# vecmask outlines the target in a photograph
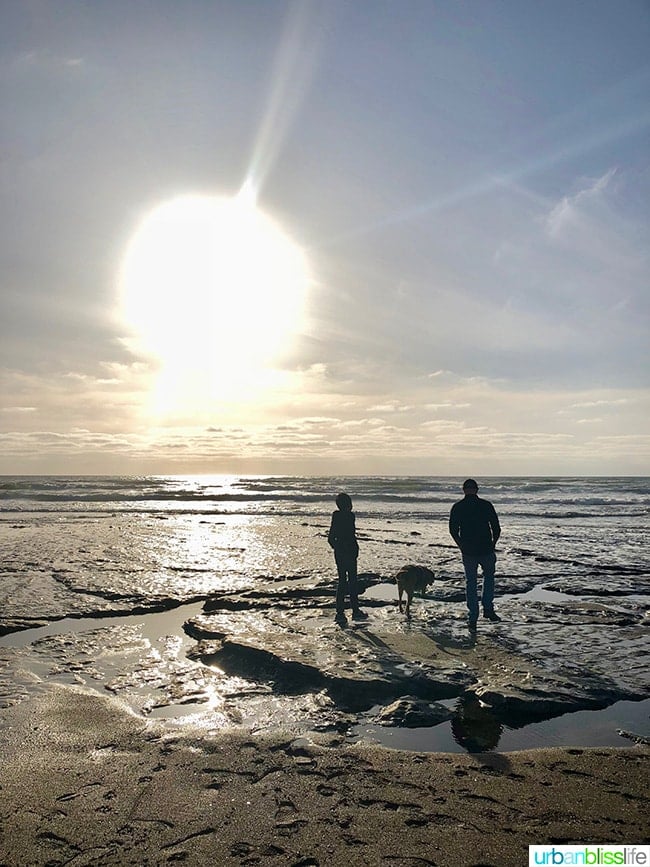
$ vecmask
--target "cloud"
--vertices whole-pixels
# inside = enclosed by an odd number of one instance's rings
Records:
[[[611,461],[612,451],[620,456],[618,471],[639,472],[639,467],[650,459],[650,437],[639,434],[618,434],[605,431],[606,419],[597,421],[600,432],[596,437],[587,430],[596,420],[579,420],[573,433],[548,429],[512,429],[496,417],[491,424],[473,424],[467,420],[439,419],[399,425],[374,420],[296,419],[289,425],[252,425],[245,428],[224,426],[207,430],[162,430],[128,434],[79,428],[65,432],[38,430],[0,433],[0,469],[8,473],[19,460],[23,467],[38,471],[46,457],[54,471],[109,471],[118,472],[159,471],[162,464],[168,472],[229,471],[307,471],[319,467],[330,472],[351,471],[404,472],[461,473],[469,466],[478,466],[483,473],[520,472],[598,473],[604,461]]]
[[[84,57],[79,55],[69,55],[63,54],[47,49],[40,48],[21,52],[21,53],[15,56],[14,65],[16,69],[36,69],[51,72],[59,69],[80,67],[84,65],[86,61]]]
[[[30,406],[7,406],[0,409],[1,412],[10,414],[15,413],[30,413],[36,411],[36,407]]]
[[[575,388],[638,385],[647,383],[647,287],[650,276],[646,237],[650,227],[646,207],[639,207],[639,200],[648,194],[648,175],[625,167],[609,168],[593,179],[571,183],[571,191],[553,200],[521,185],[509,184],[502,193],[508,212],[493,219],[485,235],[496,240],[482,280],[493,286],[514,327],[520,327],[521,336],[531,335],[530,349],[502,359],[522,383],[534,379],[558,387],[563,382]],[[492,375],[500,369],[488,354],[486,360]],[[491,327],[490,319],[486,319],[486,329]]]
[[[392,400],[385,403],[374,405],[369,407],[369,412],[388,413],[401,413],[410,411],[413,407],[406,404],[402,404],[399,400]]]
[[[99,366],[103,374],[93,375],[76,371],[29,372],[8,368],[0,369],[0,381],[5,402],[4,415],[14,415],[14,427],[18,430],[37,430],[44,422],[62,431],[87,427],[106,429],[117,429],[126,425],[128,430],[139,426],[145,412],[152,379],[152,371],[147,364],[136,362],[132,364],[108,363]]]
[[[551,208],[545,218],[546,235],[551,245],[550,256],[554,246],[565,255],[570,253],[578,258],[575,264],[596,265],[612,270],[612,274],[606,274],[605,279],[611,281],[610,297],[612,305],[620,305],[627,295],[626,285],[630,279],[635,280],[643,279],[643,274],[647,275],[648,257],[638,230],[638,220],[631,220],[626,211],[630,206],[625,204],[631,197],[631,184],[635,183],[635,177],[612,167],[600,177],[590,181],[574,194],[565,196]],[[602,280],[602,275],[597,278],[592,274],[596,287]]]
[[[590,209],[609,185],[616,173],[616,168],[611,168],[600,177],[592,180],[587,185],[571,196],[564,196],[552,209],[546,219],[546,229],[550,236],[556,238],[563,232],[585,219]]]
[[[602,399],[589,401],[585,401],[572,404],[571,408],[582,408],[609,407],[623,406],[630,403],[630,398],[618,398],[616,399]]]
[[[471,403],[466,402],[464,403],[454,403],[450,401],[446,401],[441,403],[429,403],[424,405],[424,409],[430,410],[441,411],[459,409],[463,409],[471,407]]]

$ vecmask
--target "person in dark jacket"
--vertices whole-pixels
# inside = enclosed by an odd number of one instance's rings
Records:
[[[349,595],[352,608],[352,617],[356,620],[366,619],[367,615],[359,608],[357,582],[357,563],[359,548],[356,536],[355,515],[352,509],[352,501],[347,493],[339,493],[336,498],[337,510],[333,512],[328,537],[328,543],[333,548],[338,575],[338,580],[336,596],[336,623],[346,623],[345,602],[346,590]]]
[[[494,610],[494,583],[496,559],[495,547],[501,533],[499,520],[492,503],[478,497],[478,486],[475,480],[467,479],[463,485],[464,498],[452,506],[449,519],[449,531],[461,551],[466,580],[466,595],[469,628],[475,630],[479,613],[479,605],[477,592],[478,566],[481,566],[483,579],[482,594],[483,616],[488,620],[497,621],[501,619]]]

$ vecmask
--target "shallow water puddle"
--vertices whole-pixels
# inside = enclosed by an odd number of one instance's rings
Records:
[[[646,737],[650,736],[650,699],[640,702],[620,701],[602,710],[576,712],[515,729],[500,724],[486,714],[484,718],[472,721],[456,718],[433,727],[421,728],[402,728],[360,723],[351,729],[350,736],[351,741],[370,741],[394,749],[403,749],[419,752],[453,752],[457,753],[491,751],[500,752],[551,747],[630,747],[634,742],[616,732],[620,729]],[[455,699],[440,703],[454,709]]]
[[[145,614],[96,618],[65,618],[41,627],[9,634],[0,638],[0,652],[6,664],[0,673],[0,704],[11,704],[23,699],[45,683],[60,683],[110,693],[120,697],[137,712],[148,714],[157,707],[184,708],[188,703],[208,702],[208,690],[195,682],[203,667],[187,660],[187,653],[194,643],[183,631],[184,622],[201,611],[202,603],[193,602],[167,611]]]
[[[152,643],[167,635],[176,635],[184,638],[184,643],[189,647],[194,642],[185,636],[182,626],[186,620],[199,614],[202,609],[203,602],[195,602],[185,605],[180,605],[173,609],[159,612],[131,615],[109,615],[105,617],[87,618],[65,618],[51,622],[45,626],[14,632],[0,637],[0,647],[25,647],[42,638],[49,636],[67,634],[79,634],[116,625],[125,626],[142,626],[142,636],[149,639]]]

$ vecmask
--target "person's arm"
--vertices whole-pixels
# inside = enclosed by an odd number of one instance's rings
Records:
[[[357,538],[356,533],[356,522],[354,514],[352,516],[352,526],[353,546],[353,550],[358,558],[359,552],[359,547]]]
[[[328,543],[333,549],[335,548],[337,535],[336,530],[336,517],[337,513],[335,511],[332,515],[331,523],[328,535]]]
[[[450,512],[449,523],[449,532],[456,544],[459,548],[461,547],[460,526],[455,514],[455,507],[452,507]]]
[[[489,520],[492,533],[493,543],[493,547],[496,547],[497,542],[501,534],[501,529],[498,517],[493,505],[491,509],[491,514]]]

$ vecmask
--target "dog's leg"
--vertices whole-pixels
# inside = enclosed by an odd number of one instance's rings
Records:
[[[410,611],[410,607],[412,599],[412,595],[413,595],[411,591],[407,591],[406,615],[407,619],[411,619]]]
[[[398,591],[399,610],[401,614],[403,610],[402,596],[403,594],[403,588],[399,586]]]

